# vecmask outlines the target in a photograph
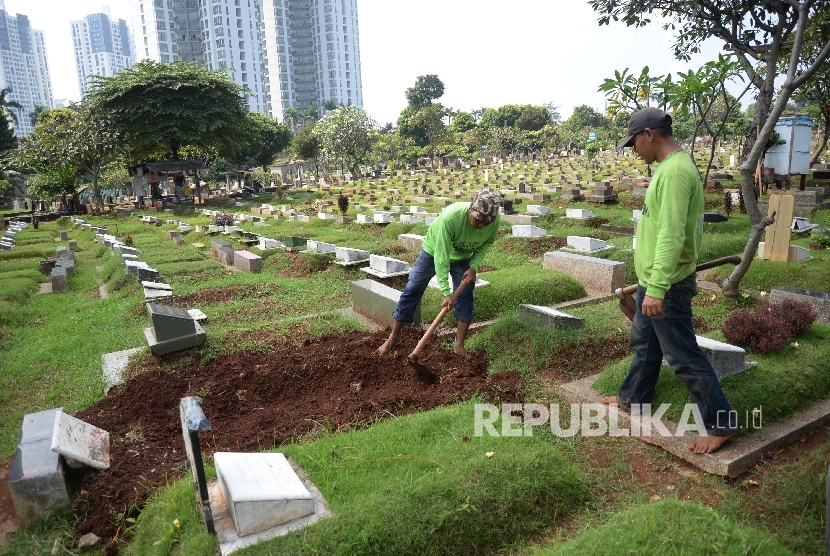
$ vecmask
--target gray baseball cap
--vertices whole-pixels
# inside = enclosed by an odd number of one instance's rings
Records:
[[[634,113],[630,118],[628,126],[628,134],[616,147],[617,150],[633,145],[633,137],[647,129],[656,129],[672,126],[672,119],[670,115],[658,108],[650,107],[646,107]]]

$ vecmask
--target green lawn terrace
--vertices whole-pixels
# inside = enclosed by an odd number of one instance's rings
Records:
[[[338,517],[310,529],[241,553],[329,552],[352,545],[354,554],[370,551],[430,554],[464,553],[476,545],[482,554],[603,553],[598,547],[613,539],[613,553],[638,548],[638,535],[627,538],[622,523],[642,524],[653,539],[654,553],[669,551],[678,537],[700,539],[692,552],[817,554],[823,529],[823,475],[830,445],[826,428],[773,455],[734,481],[707,475],[662,450],[630,438],[559,438],[539,427],[532,436],[513,439],[471,435],[473,405],[459,405],[357,425],[351,433],[323,426],[281,447],[313,477]],[[308,222],[274,218],[237,223],[243,231],[276,238],[298,236],[413,261],[418,249],[405,247],[397,237],[403,233],[426,234],[427,224],[357,225],[358,213],[372,214],[362,207],[401,194],[400,205],[441,212],[437,197],[465,200],[484,187],[513,190],[514,209],[525,215],[528,204],[548,206],[554,212],[534,217],[550,238],[512,238],[512,225],[506,221],[480,276],[492,285],[476,291],[477,320],[490,322],[467,345],[486,360],[489,375],[517,373],[523,377],[522,399],[539,403],[567,403],[559,394],[559,386],[603,372],[616,377],[627,363],[627,321],[614,300],[565,310],[586,320],[578,333],[532,331],[516,319],[519,303],[550,305],[575,300],[586,294],[579,282],[540,267],[544,253],[560,246],[567,235],[590,236],[616,247],[595,256],[626,262],[626,283],[634,283],[632,235],[601,228],[603,224],[633,228],[632,213],[642,202],[632,191],[648,171],[632,157],[609,153],[596,170],[585,170],[580,160],[485,165],[480,173],[473,169],[397,175],[342,184],[351,199],[347,224],[312,216]],[[5,398],[1,415],[3,460],[11,457],[22,414],[59,405],[72,414],[101,401],[101,354],[143,345],[142,329],[148,324],[136,278],[94,236],[69,222],[44,223],[18,234],[14,251],[0,253],[0,286],[4,311],[0,317],[0,346],[7,355],[0,364],[1,392],[16,392],[14,398]],[[199,309],[207,315],[205,347],[163,357],[159,365],[171,374],[187,367],[189,360],[214,361],[237,355],[251,359],[269,353],[276,346],[332,335],[370,334],[363,322],[341,311],[351,305],[350,282],[366,277],[357,269],[333,265],[329,255],[258,249],[239,234],[211,234],[195,226],[209,226],[210,217],[198,214],[155,214],[162,226],[149,226],[139,218],[152,212],[86,218],[123,239],[129,234],[142,259],[156,268],[175,291],[172,304]],[[756,407],[762,396],[772,397],[784,381],[793,391],[777,406],[763,397],[765,415],[782,419],[825,392],[820,364],[828,329],[817,324],[799,348],[788,346],[778,355],[749,357],[759,366],[729,383],[739,409]],[[216,542],[203,532],[189,479],[175,475],[139,506],[144,510],[121,550],[145,555],[165,537],[165,523],[183,523],[175,543],[182,554],[211,554]],[[742,305],[755,305],[775,286],[788,285],[824,291],[830,282],[826,251],[811,249],[812,258],[802,264],[755,260],[743,282]],[[320,192],[319,182],[207,208],[257,216],[252,210],[265,204],[310,208],[311,202],[323,201],[322,211],[337,214],[338,184]],[[77,272],[64,293],[39,296],[39,261],[55,253],[61,228],[78,241]],[[727,222],[705,225],[701,261],[742,252],[748,230],[748,218],[735,209]],[[36,533],[15,533],[0,555],[51,550],[57,532],[69,550],[77,537],[73,518],[53,522]],[[616,204],[563,200],[554,189],[559,179],[612,182],[619,196]],[[723,340],[719,327],[738,306],[707,290],[694,301],[701,334]],[[265,260],[260,274],[236,272],[210,256],[210,242],[218,237]],[[682,404],[684,393],[671,375],[661,378],[662,398]],[[425,321],[436,317],[440,294],[429,289],[423,303]],[[594,211],[595,220],[575,220],[564,217],[567,207]],[[166,232],[177,230],[179,220],[193,226],[176,246]],[[221,391],[195,384],[207,404],[217,403]],[[723,193],[706,194],[707,208],[723,212]],[[550,199],[525,198],[517,190],[522,181]],[[676,516],[671,527],[654,530],[655,514]],[[144,355],[129,371],[137,376],[156,360]],[[830,225],[830,211],[819,209],[810,219],[822,226]],[[704,539],[700,531],[717,527],[717,542]],[[792,244],[809,248],[810,238],[793,236]],[[386,282],[397,290],[406,282],[401,277]],[[710,271],[707,278],[726,273],[731,267]],[[795,375],[787,363],[810,371]],[[764,372],[764,380],[753,380],[753,372]]]

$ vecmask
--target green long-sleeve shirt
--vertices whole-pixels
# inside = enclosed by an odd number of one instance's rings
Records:
[[[662,299],[670,287],[694,272],[702,234],[703,188],[698,171],[687,153],[679,152],[664,159],[657,167],[647,191],[643,213],[638,224],[635,257],[635,267],[639,283],[646,288],[646,296]]]
[[[423,250],[433,256],[437,279],[443,295],[448,296],[452,294],[448,278],[450,264],[456,262],[471,258],[470,266],[478,272],[483,258],[497,238],[500,219],[498,215],[493,222],[481,229],[474,228],[469,221],[469,202],[457,202],[446,207],[430,227],[422,245]]]

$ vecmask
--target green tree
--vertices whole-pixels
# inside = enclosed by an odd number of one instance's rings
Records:
[[[0,90],[0,114],[4,115],[11,120],[14,124],[18,124],[18,117],[15,110],[22,110],[23,106],[16,101],[7,99],[6,96],[11,93],[11,88],[5,87]]]
[[[342,158],[345,164],[350,170],[353,179],[357,178],[359,165],[365,160],[371,146],[373,133],[377,127],[377,123],[364,111],[356,106],[351,105],[341,107],[326,114],[317,124],[315,128],[315,134],[319,137],[323,154],[327,160],[332,161]]]
[[[515,125],[518,129],[526,131],[536,131],[540,130],[547,125],[551,123],[550,113],[546,107],[541,106],[525,105],[518,119],[516,120]]]
[[[10,150],[17,148],[18,144],[18,140],[15,136],[14,130],[8,118],[0,116],[0,157],[1,157]]]
[[[444,94],[444,83],[434,74],[418,76],[414,86],[406,90],[405,95],[409,106],[416,110],[427,106]]]
[[[451,125],[452,132],[463,133],[477,126],[475,118],[471,113],[462,111],[456,115]]]
[[[483,127],[511,127],[515,126],[516,122],[522,114],[523,106],[509,104],[502,106],[497,109],[487,108],[481,118],[479,125]]]
[[[244,89],[236,84],[226,71],[209,71],[201,63],[176,61],[172,63],[160,63],[144,60],[111,77],[92,76],[88,100],[108,114],[135,159],[142,160],[160,154],[179,160],[182,147],[192,145],[199,147],[232,148],[234,143],[240,141],[247,111],[244,100]]]
[[[302,127],[294,137],[291,144],[291,150],[294,156],[300,159],[313,161],[315,169],[315,173],[319,176],[320,170],[320,158],[322,153],[320,140],[315,131],[316,123],[312,123]]]
[[[818,53],[809,65],[801,66],[805,58],[804,37],[813,10],[827,11],[827,0],[768,0],[761,2],[726,0],[698,0],[694,2],[675,0],[589,0],[589,4],[599,13],[599,25],[621,20],[628,26],[644,27],[650,24],[655,16],[659,16],[665,29],[677,30],[673,50],[677,59],[688,60],[693,53],[699,52],[701,43],[711,37],[718,37],[726,43],[757,90],[754,115],[748,127],[741,165],[741,188],[748,216],[752,226],[742,259],[722,285],[724,293],[730,300],[739,298],[739,285],[753,259],[764,230],[774,221],[774,216],[767,218],[759,210],[756,199],[754,173],[779,118],[794,92],[820,68],[830,54],[830,39],[818,45]],[[779,58],[787,58],[786,75],[774,104]]]
[[[266,173],[276,156],[290,145],[292,136],[291,131],[288,126],[277,121],[260,112],[250,112],[245,116],[248,120],[251,136],[251,159]]]
[[[76,171],[89,173],[92,177],[94,197],[98,211],[102,210],[102,202],[99,183],[99,176],[101,168],[120,143],[119,132],[108,115],[95,105],[86,104],[68,108],[63,108],[50,110],[40,115],[38,126],[21,144],[16,154],[16,161],[19,167],[32,169],[41,175],[51,175],[67,166],[72,166]]]
[[[26,180],[26,188],[28,193],[33,197],[42,199],[53,200],[58,197],[69,195],[75,195],[76,191],[76,168],[70,164],[57,164],[44,169]]]

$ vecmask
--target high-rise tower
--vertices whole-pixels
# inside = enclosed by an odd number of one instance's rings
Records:
[[[295,107],[301,112],[313,105],[321,115],[326,112],[326,106],[349,105],[363,106],[357,7],[356,0],[262,0],[268,92],[272,115],[281,118],[289,107]]]
[[[0,89],[4,88],[8,89],[7,99],[15,101],[22,105],[22,110],[13,109],[17,118],[14,131],[18,137],[25,137],[34,130],[30,116],[37,106],[52,108],[52,90],[46,54],[43,32],[32,29],[28,16],[20,14],[11,17],[6,11],[4,1],[0,0],[0,64],[3,68],[0,72]]]
[[[72,35],[79,86],[81,97],[86,93],[88,77],[92,75],[112,76],[120,71],[129,67],[134,61],[134,54],[131,35],[125,20],[120,19],[116,21],[111,19],[108,8],[106,6],[103,12],[88,15],[85,19],[71,22]]]

